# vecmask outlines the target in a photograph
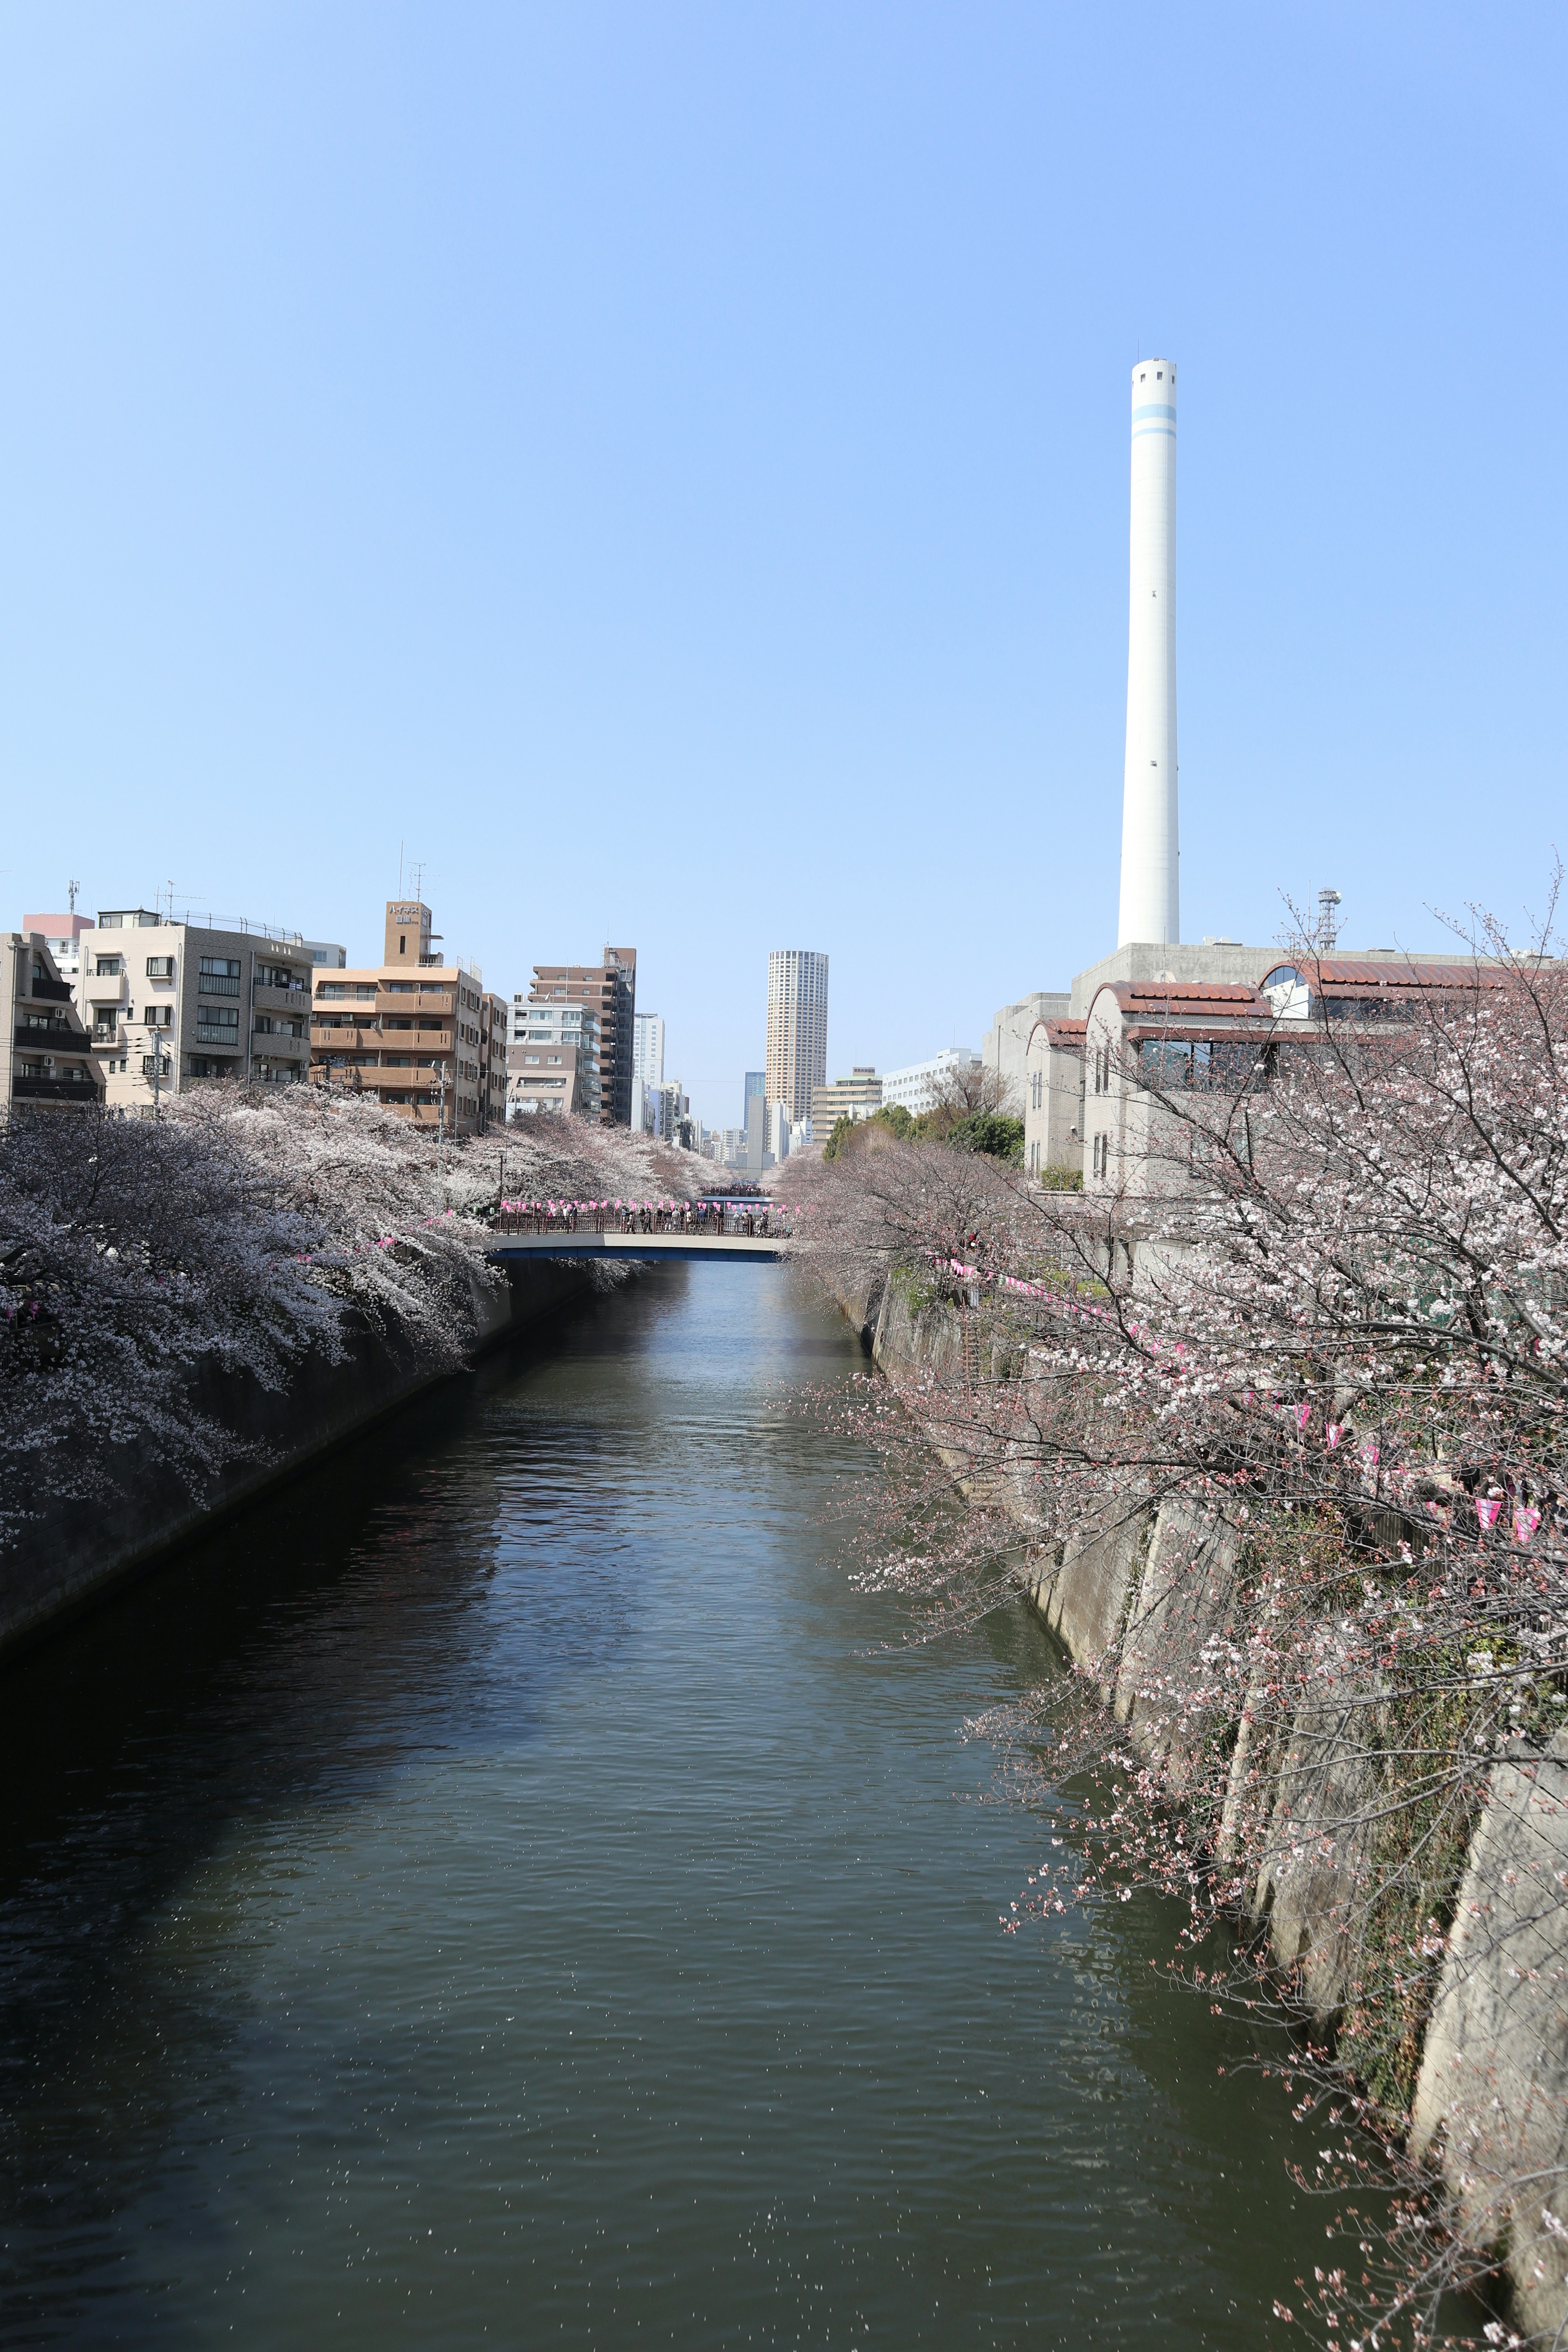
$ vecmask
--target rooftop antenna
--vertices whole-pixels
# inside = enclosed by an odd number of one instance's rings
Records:
[[[78,880],[72,879],[68,882],[68,905],[70,913],[74,915],[78,897],[80,886]]]
[[[420,861],[415,866],[413,879],[414,893],[416,900],[422,903],[422,891],[424,866],[425,861]]]
[[[1337,941],[1339,927],[1337,910],[1342,903],[1342,895],[1336,888],[1323,887],[1318,892],[1319,910],[1317,944],[1320,953],[1330,953]]]

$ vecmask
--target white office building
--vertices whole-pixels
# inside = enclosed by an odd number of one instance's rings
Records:
[[[640,1079],[647,1089],[657,1088],[664,1083],[665,1025],[662,1016],[650,1013],[637,1013],[634,1017],[633,1079]]]
[[[882,1107],[900,1106],[915,1118],[934,1108],[943,1100],[952,1079],[981,1066],[981,1056],[973,1048],[952,1046],[922,1062],[882,1074]]]

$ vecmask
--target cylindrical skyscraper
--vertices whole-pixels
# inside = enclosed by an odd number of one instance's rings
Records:
[[[1176,380],[1174,365],[1153,358],[1132,370],[1130,566],[1130,622],[1124,792],[1118,942],[1173,943],[1179,940],[1179,902],[1174,562],[1175,555]]]

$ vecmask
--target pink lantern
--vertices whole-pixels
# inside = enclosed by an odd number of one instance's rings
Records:
[[[1540,1523],[1541,1514],[1534,1507],[1521,1505],[1515,1507],[1513,1517],[1515,1540],[1521,1545],[1528,1545]]]

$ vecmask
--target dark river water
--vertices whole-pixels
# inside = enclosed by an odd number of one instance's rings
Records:
[[[959,1737],[963,1718],[1055,1669],[1046,1637],[1020,1605],[942,1646],[895,1651],[902,1604],[851,1587],[832,1507],[860,1465],[849,1447],[775,1406],[787,1385],[847,1379],[861,1360],[841,1323],[800,1301],[782,1267],[667,1267],[447,1387],[14,1670],[0,1685],[0,2343],[98,2347],[846,2346],[1231,2347],[1284,2341],[1268,2312],[1323,2248],[1323,2210],[1291,2193],[1279,2088],[1234,2071],[1236,2031],[1159,1980],[1173,1921],[1142,1901],[1004,1936],[997,1916],[1050,1849],[1047,1822],[989,1799],[993,1758]]]

